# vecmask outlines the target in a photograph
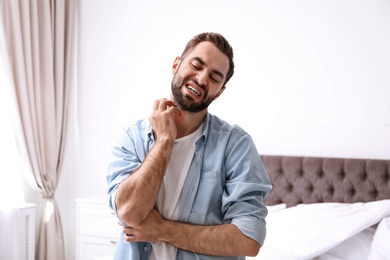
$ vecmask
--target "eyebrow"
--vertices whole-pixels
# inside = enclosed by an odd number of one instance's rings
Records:
[[[200,63],[205,66],[206,65],[207,65],[201,58],[197,57],[193,57],[191,60],[191,61],[194,60],[198,61]],[[212,70],[213,73],[219,75],[222,79],[223,81],[224,77],[224,74],[218,70]]]

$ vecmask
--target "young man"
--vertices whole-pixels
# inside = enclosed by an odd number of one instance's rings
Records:
[[[114,259],[245,259],[245,256],[256,256],[264,241],[266,232],[265,218],[268,212],[262,201],[271,189],[271,184],[252,139],[240,126],[232,126],[208,112],[208,106],[222,94],[234,71],[233,51],[230,45],[222,35],[215,33],[202,33],[190,40],[181,56],[176,58],[172,67],[173,78],[171,87],[172,93],[168,100],[164,98],[154,102],[152,112],[148,120],[141,120],[127,128],[117,137],[112,147],[113,158],[108,167],[107,182],[109,187],[110,207],[116,212],[120,222],[124,226]]]

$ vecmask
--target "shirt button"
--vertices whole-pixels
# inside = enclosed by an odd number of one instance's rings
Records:
[[[148,251],[148,247],[146,245],[144,248],[144,251]]]

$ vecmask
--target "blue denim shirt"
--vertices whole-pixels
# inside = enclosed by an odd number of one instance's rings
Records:
[[[237,125],[232,126],[212,114],[208,113],[205,120],[205,126],[201,136],[196,143],[196,150],[183,187],[179,216],[179,221],[202,225],[214,225],[230,223],[236,225],[239,230],[262,245],[265,239],[267,210],[263,201],[272,188],[270,181],[256,148],[250,135]],[[116,212],[115,199],[119,183],[131,175],[133,171],[141,165],[154,144],[154,140],[150,123],[146,120],[142,120],[124,130],[117,136],[112,146],[112,159],[109,164],[106,179],[108,184],[109,206]],[[151,248],[150,243],[141,242],[137,243],[130,243],[124,240],[123,233],[120,234],[114,259],[148,259]],[[245,257],[219,257],[202,255],[178,249],[176,259],[245,259]]]

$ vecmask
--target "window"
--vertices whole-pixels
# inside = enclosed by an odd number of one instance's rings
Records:
[[[0,51],[0,180],[0,208],[11,206],[17,204],[24,203],[23,181],[21,171],[21,167],[19,161],[17,148],[12,126],[11,115],[10,110],[11,112],[10,94],[8,82],[5,71],[2,55]]]

